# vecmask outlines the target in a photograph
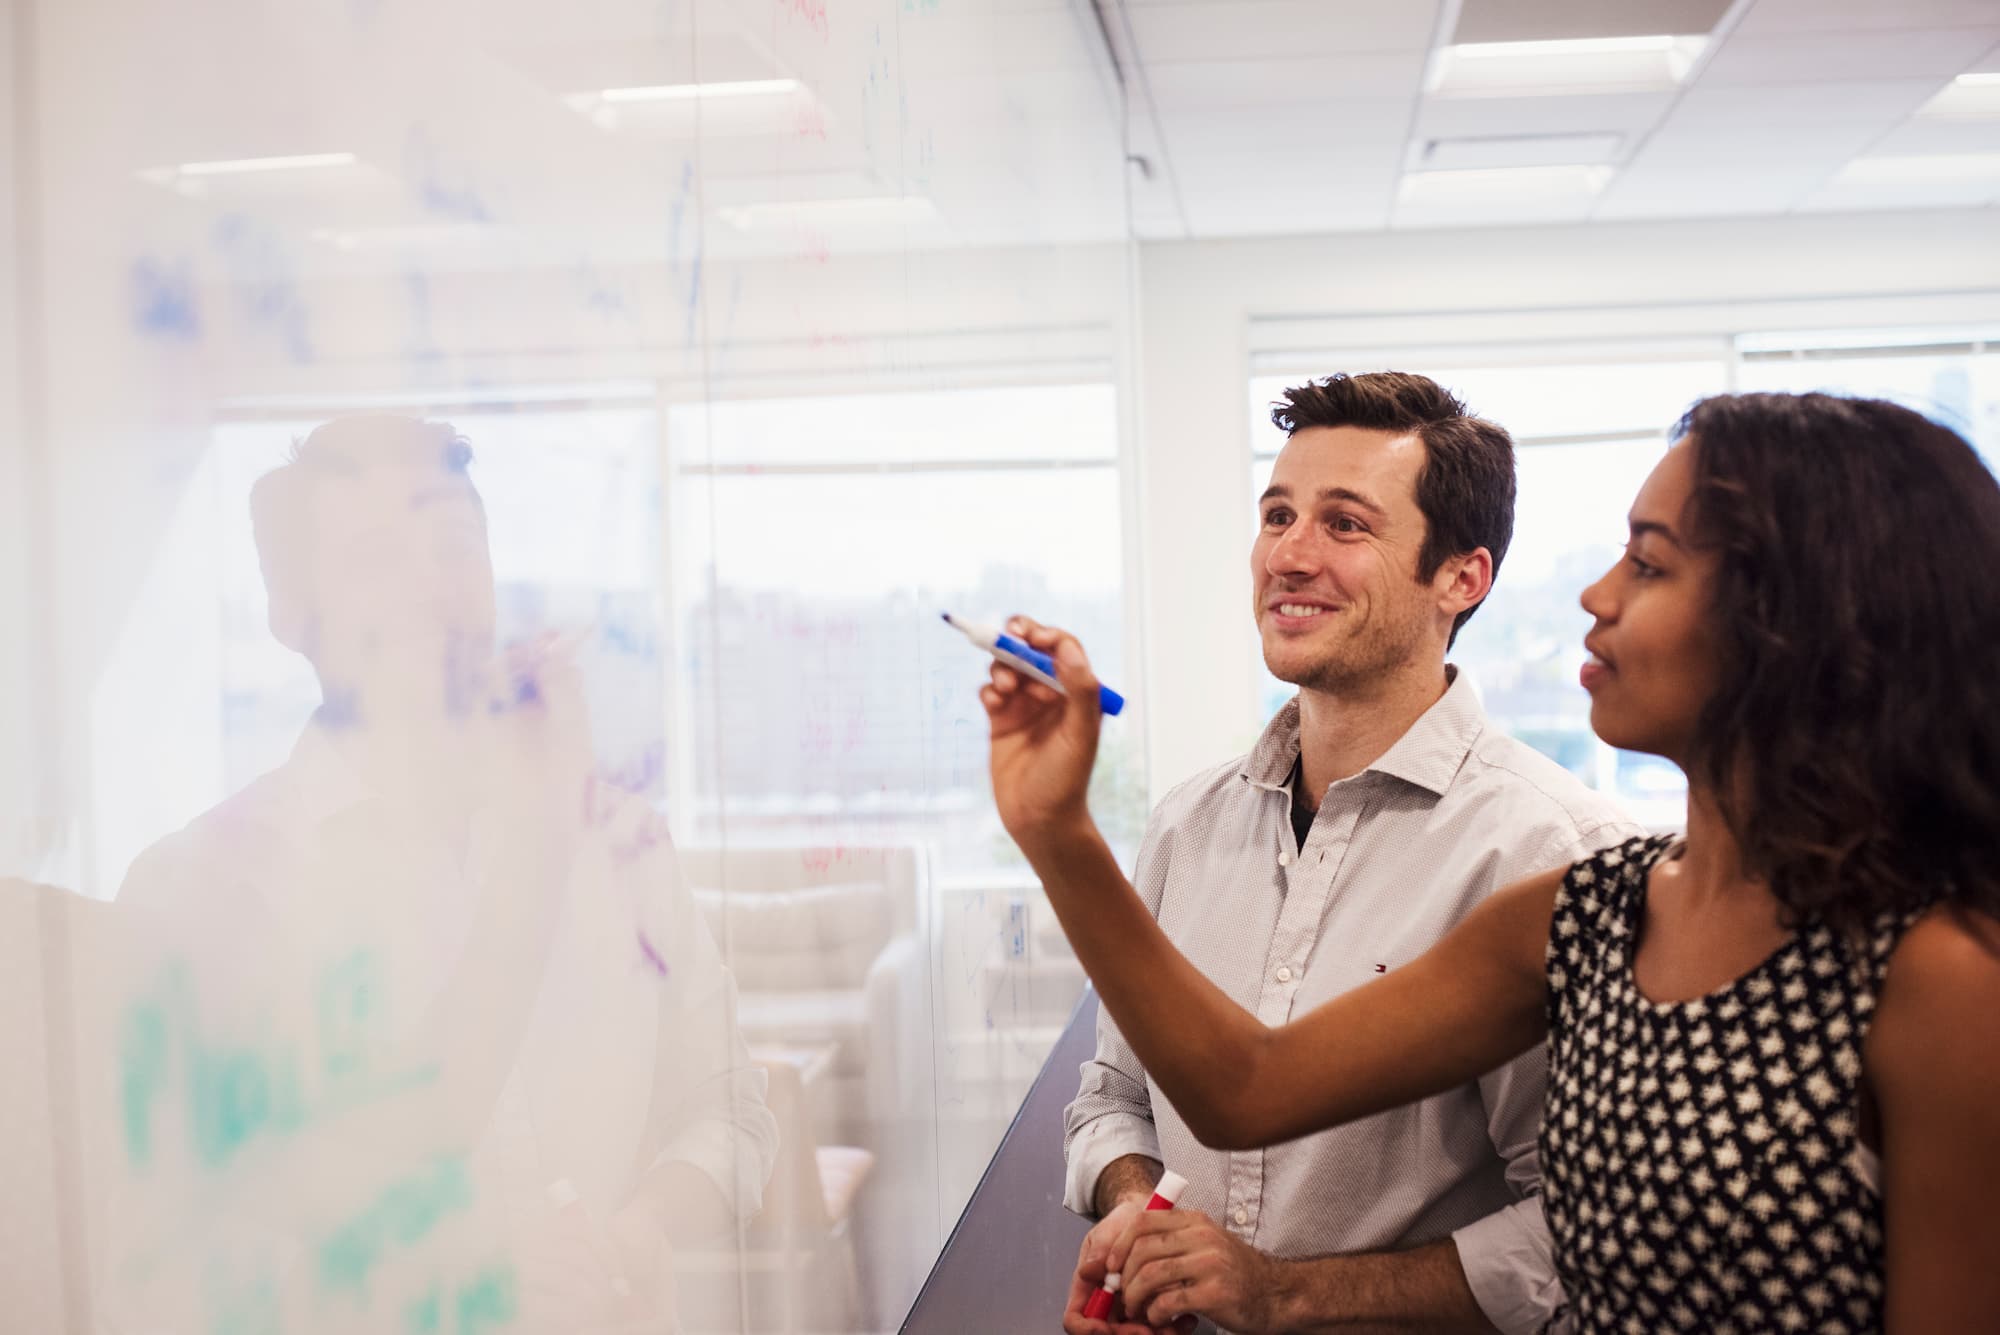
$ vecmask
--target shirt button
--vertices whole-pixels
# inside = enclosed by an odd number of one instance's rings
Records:
[[[1281,851],[1278,857],[1278,864],[1282,867],[1288,867],[1293,861],[1293,855],[1287,851]]]
[[[1284,983],[1290,981],[1292,977],[1292,972],[1289,966],[1281,966],[1276,971],[1276,977],[1279,982]]]
[[[1247,1225],[1249,1215],[1246,1207],[1239,1206],[1236,1209],[1233,1216],[1235,1223],[1239,1226],[1243,1226]]]

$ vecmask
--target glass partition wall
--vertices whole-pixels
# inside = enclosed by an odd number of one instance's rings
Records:
[[[46,1050],[30,1082],[42,1129],[6,1137],[49,1194],[61,1261],[22,1254],[18,1294],[49,1328],[204,1332],[893,1330],[1083,983],[990,805],[977,655],[937,619],[1035,609],[1083,628],[1114,675],[1129,639],[1123,473],[1131,304],[1121,89],[1087,3],[509,3],[18,0],[7,7],[5,421],[0,426],[1,854],[13,975],[42,1001],[9,1018]],[[1107,749],[1102,805],[1128,849],[1142,815],[1145,753],[1129,720]]]

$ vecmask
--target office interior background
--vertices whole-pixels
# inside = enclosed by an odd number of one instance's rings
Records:
[[[678,1255],[687,1331],[895,1330],[1084,985],[1037,886],[990,808],[978,655],[937,620],[1023,611],[1075,628],[1131,708],[1107,726],[1093,804],[1128,861],[1153,801],[1189,774],[1241,752],[1287,693],[1262,670],[1246,594],[1255,497],[1282,441],[1267,408],[1282,387],[1339,370],[1425,372],[1513,431],[1521,449],[1517,536],[1494,594],[1454,651],[1495,721],[1659,827],[1679,821],[1679,774],[1595,740],[1580,689],[1581,588],[1612,559],[1629,499],[1691,401],[1724,390],[1821,388],[1897,398],[2000,452],[2000,6],[1984,0],[870,0],[299,0],[6,0],[0,14],[0,834],[9,1080],[0,1137],[9,1204],[0,1303],[31,1331],[86,1330],[109,1269],[101,1212],[133,1165],[94,1150],[91,1088],[128,982],[96,968],[71,918],[115,910],[135,858],[284,760],[320,698],[308,663],[275,640],[249,514],[250,488],[317,425],[352,413],[403,413],[455,426],[486,509],[501,644],[559,631],[576,647],[598,771],[665,821],[685,885],[736,978],[741,1036],[772,1079],[788,1193],[726,1239]]]

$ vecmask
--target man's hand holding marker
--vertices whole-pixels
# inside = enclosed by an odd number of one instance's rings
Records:
[[[1153,1334],[1155,1327],[1130,1322],[1120,1296],[1122,1273],[1113,1263],[1115,1258],[1129,1254],[1137,1225],[1144,1212],[1172,1211],[1187,1183],[1180,1175],[1166,1171],[1142,1210],[1131,1202],[1117,1208],[1094,1228],[1085,1240],[1063,1325],[1068,1335],[1118,1335]],[[1194,1319],[1191,1315],[1176,1323],[1172,1329],[1185,1331],[1193,1328]],[[1108,1249],[1105,1245],[1106,1236],[1112,1238]]]

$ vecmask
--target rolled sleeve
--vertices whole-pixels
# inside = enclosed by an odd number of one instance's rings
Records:
[[[1107,1165],[1126,1154],[1142,1154],[1157,1160],[1163,1159],[1152,1107],[1149,1087],[1139,1062],[1108,1014],[1100,1009],[1097,1019],[1097,1050],[1094,1058],[1081,1064],[1079,1092],[1064,1112],[1065,1206],[1079,1215],[1094,1216],[1096,1183]]]
[[[1147,1078],[1140,1061],[1107,1012],[1100,1008],[1097,1018],[1097,1047],[1094,1057],[1081,1065],[1078,1095],[1066,1108],[1064,1117],[1065,1207],[1081,1216],[1094,1217],[1096,1185],[1107,1165],[1131,1153],[1163,1161]],[[1157,810],[1144,835],[1135,868],[1134,885],[1147,908],[1157,916],[1164,891],[1166,858],[1164,832],[1169,825]]]
[[[1107,1113],[1088,1122],[1069,1138],[1066,1145],[1066,1172],[1064,1204],[1072,1212],[1088,1217],[1095,1215],[1095,1185],[1105,1169],[1115,1160],[1135,1153],[1159,1161],[1163,1158],[1155,1126],[1150,1118],[1129,1113]]]
[[[747,1086],[761,1084],[762,1071],[743,1071],[746,1087],[738,1117],[733,1121],[705,1120],[684,1127],[675,1134],[651,1165],[679,1161],[687,1164],[706,1174],[739,1218],[747,1218],[761,1209],[763,1189],[771,1174],[776,1148],[776,1126],[761,1102],[762,1089]]]
[[[1520,1200],[1453,1233],[1469,1286],[1490,1323],[1507,1335],[1529,1335],[1543,1330],[1560,1312],[1564,1295],[1540,1201],[1539,1135],[1546,1083],[1546,1049],[1539,1045],[1478,1080],[1478,1089],[1486,1112],[1488,1141],[1504,1164],[1507,1184]]]
[[[1468,1285],[1486,1318],[1505,1335],[1532,1335],[1547,1328],[1563,1307],[1563,1291],[1554,1263],[1552,1245],[1539,1199],[1530,1197],[1462,1227],[1452,1235]]]

